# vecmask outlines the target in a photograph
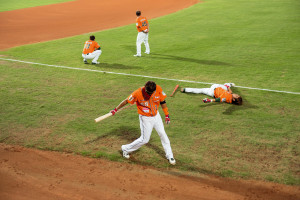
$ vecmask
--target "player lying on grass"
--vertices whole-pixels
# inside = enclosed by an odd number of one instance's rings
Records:
[[[183,93],[187,93],[204,94],[213,97],[213,99],[206,98],[204,99],[203,100],[204,103],[219,102],[224,102],[232,104],[241,105],[242,105],[242,98],[240,95],[233,93],[232,92],[231,87],[236,85],[233,84],[235,83],[225,83],[224,85],[218,84],[214,84],[209,88],[182,88],[181,91]]]
[[[149,142],[150,138],[153,128],[155,129],[160,137],[165,153],[165,155],[168,160],[170,164],[175,165],[176,163],[175,159],[174,159],[169,139],[165,131],[161,116],[158,111],[159,106],[160,104],[165,115],[165,121],[168,125],[170,123],[170,119],[168,110],[167,105],[165,100],[166,96],[161,87],[152,81],[148,81],[144,86],[134,91],[129,97],[124,100],[113,110],[111,112],[113,115],[120,109],[129,103],[132,104],[136,103],[138,114],[139,112],[139,117],[141,133],[141,136],[130,144],[122,145],[121,149],[123,152],[123,157],[129,159],[131,153],[137,150],[144,145]]]

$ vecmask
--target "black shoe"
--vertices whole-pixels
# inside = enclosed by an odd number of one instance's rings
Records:
[[[85,59],[84,62],[83,60],[84,64],[88,64],[88,63]]]

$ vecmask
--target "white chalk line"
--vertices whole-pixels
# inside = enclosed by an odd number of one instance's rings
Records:
[[[32,62],[19,60],[13,59],[1,58],[0,56],[0,60],[4,60],[8,61],[24,63],[29,64],[39,65],[44,66],[60,68],[75,70],[77,70],[93,72],[103,73],[120,75],[129,76],[140,77],[147,78],[164,80],[180,82],[192,83],[203,84],[207,84],[211,85],[216,83],[212,83],[195,81],[186,80],[172,79],[160,77],[149,76],[133,74],[121,73],[117,72],[113,72],[98,70],[89,69],[70,67],[64,66],[54,65],[39,63]],[[236,86],[234,87],[248,89],[252,90],[256,90],[272,92],[283,93],[294,94],[299,95],[300,93],[300,92],[294,92],[286,91],[274,90],[268,89],[256,88],[241,86]]]

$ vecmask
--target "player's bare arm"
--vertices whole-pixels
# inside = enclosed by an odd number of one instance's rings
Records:
[[[123,107],[128,104],[127,99],[123,100],[114,110],[111,110],[111,112],[113,115],[119,110]]]
[[[170,124],[170,119],[167,105],[165,101],[161,102],[160,103],[162,108],[165,114],[165,120],[166,124]]]

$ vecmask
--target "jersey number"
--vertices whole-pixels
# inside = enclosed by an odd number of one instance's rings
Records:
[[[84,47],[84,49],[89,49],[90,45],[91,44],[86,43]]]
[[[148,26],[147,22],[145,21],[143,22],[142,23],[142,27]]]

